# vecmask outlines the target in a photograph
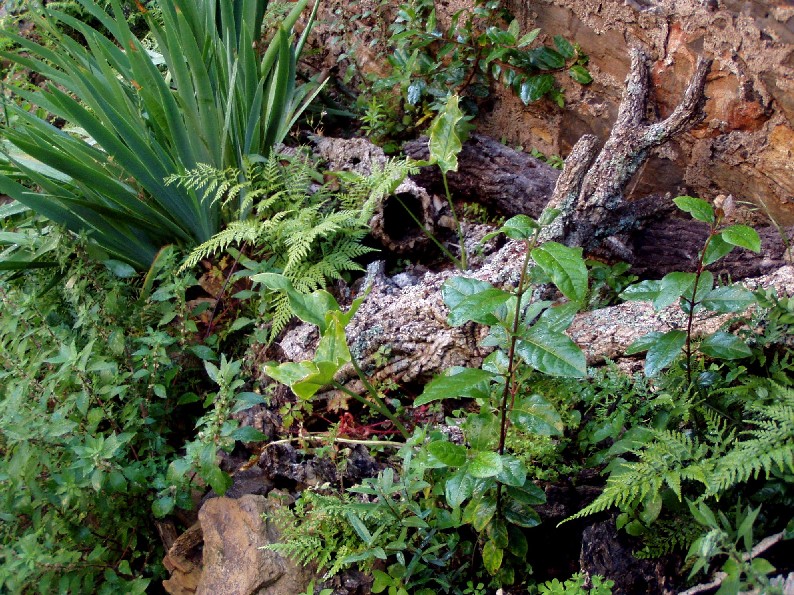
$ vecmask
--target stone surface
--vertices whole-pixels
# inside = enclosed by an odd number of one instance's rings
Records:
[[[203,572],[196,590],[197,595],[295,595],[304,591],[311,577],[311,570],[296,565],[275,552],[259,549],[263,546],[278,540],[278,535],[274,527],[261,517],[272,504],[262,495],[245,495],[238,499],[222,498],[212,498],[203,505],[199,513],[199,519],[204,536],[203,557]]]

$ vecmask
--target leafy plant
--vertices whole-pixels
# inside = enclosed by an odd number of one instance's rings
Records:
[[[572,79],[586,85],[592,80],[586,66],[588,60],[579,47],[560,36],[554,36],[554,46],[531,47],[542,31],[537,29],[522,35],[519,24],[497,0],[477,0],[474,9],[463,9],[453,14],[448,29],[439,28],[434,2],[430,0],[414,0],[400,4],[391,31],[390,43],[396,48],[388,58],[392,70],[390,76],[373,78],[371,82],[371,94],[365,93],[360,100],[367,110],[367,126],[376,139],[387,141],[418,129],[433,116],[433,112],[442,110],[445,98],[451,94],[460,96],[464,112],[474,116],[477,111],[477,101],[489,95],[492,82],[499,82],[516,93],[526,105],[547,96],[562,106],[564,98],[555,81],[554,73],[566,70]],[[401,90],[395,97],[394,88]]]
[[[350,353],[347,343],[345,328],[355,314],[366,296],[355,299],[347,312],[343,312],[335,298],[325,290],[318,290],[308,295],[298,292],[285,276],[271,273],[260,273],[253,278],[272,290],[281,292],[286,295],[292,313],[305,322],[318,326],[321,338],[312,361],[276,363],[271,362],[265,365],[265,373],[275,380],[289,386],[300,401],[303,408],[310,410],[312,397],[325,386],[331,386],[388,419],[405,438],[410,434],[384,401],[377,389],[369,381]],[[368,392],[366,397],[357,394],[336,381],[335,377],[342,367],[351,364]]]
[[[282,156],[272,155],[267,159],[247,163],[244,173],[233,167],[222,171],[204,165],[181,176],[172,177],[168,181],[194,189],[201,189],[214,194],[214,199],[223,204],[245,195],[244,208],[253,210],[245,220],[231,222],[227,228],[193,250],[180,270],[186,270],[193,267],[201,260],[235,245],[250,254],[240,275],[253,276],[263,271],[277,271],[284,275],[299,292],[304,293],[325,287],[333,280],[340,279],[346,272],[363,270],[355,259],[373,250],[361,243],[369,230],[368,224],[378,203],[393,191],[414,168],[401,160],[391,160],[367,176],[350,173],[339,174],[341,178],[318,185],[320,176],[307,157],[298,155],[281,164]],[[281,331],[292,316],[285,293],[276,298],[271,333],[271,340]],[[261,266],[249,261],[255,258]]]
[[[715,557],[728,556],[722,567],[722,571],[725,575],[717,592],[721,595],[737,595],[741,592],[757,590],[767,593],[783,592],[771,588],[767,576],[776,569],[765,559],[753,554],[753,528],[760,511],[760,507],[753,509],[749,507],[743,510],[736,507],[734,523],[721,511],[714,512],[703,502],[696,503],[688,502],[693,517],[709,531],[694,542],[690,548],[687,557],[696,559],[689,577],[690,579],[699,572],[707,568]]]
[[[561,583],[558,579],[554,579],[538,586],[538,594],[543,595],[611,595],[614,581],[610,580],[598,575],[590,576],[578,573]]]
[[[310,27],[296,44],[291,44],[288,33],[306,6],[306,0],[299,0],[263,53],[255,50],[266,5],[266,0],[236,0],[232,2],[172,0],[156,0],[162,22],[145,15],[157,48],[150,51],[130,30],[119,0],[112,0],[113,16],[106,14],[94,0],[78,0],[81,7],[101,24],[107,35],[63,12],[44,7],[36,25],[57,42],[58,51],[17,35],[11,37],[22,49],[19,53],[0,52],[2,56],[39,74],[51,84],[33,91],[16,86],[15,97],[46,109],[51,116],[64,119],[74,130],[60,129],[5,97],[2,135],[26,155],[49,166],[48,172],[30,167],[25,160],[9,155],[17,173],[0,175],[0,191],[74,232],[91,231],[91,237],[109,256],[146,269],[164,244],[192,245],[207,241],[221,227],[220,209],[209,194],[166,184],[164,180],[206,163],[220,170],[231,166],[243,171],[243,161],[253,154],[267,155],[274,144],[283,139],[311,96],[308,86],[295,86],[295,64]],[[229,217],[244,217],[243,195]],[[61,31],[63,25],[82,35],[82,43]],[[41,187],[41,194],[30,191],[19,179]]]
[[[445,283],[441,293],[450,310],[449,322],[456,327],[471,321],[491,326],[491,332],[483,343],[497,348],[485,361],[482,368],[454,368],[432,381],[415,401],[416,406],[450,398],[469,397],[477,399],[481,412],[469,414],[461,425],[466,443],[461,445],[439,437],[429,443],[427,449],[440,468],[450,468],[445,483],[446,504],[454,511],[463,507],[461,521],[483,536],[482,557],[486,570],[507,585],[514,581],[514,569],[506,562],[506,554],[517,555],[514,546],[522,528],[532,528],[541,521],[531,506],[545,502],[545,493],[527,480],[527,470],[520,460],[506,451],[507,428],[509,424],[529,433],[558,435],[562,430],[561,418],[551,403],[538,394],[528,394],[517,380],[519,362],[544,374],[566,377],[583,377],[586,373],[584,354],[564,333],[587,294],[587,272],[580,250],[551,242],[536,247],[538,234],[556,213],[551,213],[538,223],[525,216],[512,217],[496,232],[526,243],[527,251],[518,285],[513,291],[498,289],[483,281],[456,277]],[[533,302],[529,291],[531,282],[552,281],[570,302],[554,308],[549,301]]]
[[[653,332],[635,341],[626,351],[627,355],[647,351],[645,369],[647,375],[653,377],[672,363],[683,352],[688,384],[692,386],[693,357],[694,353],[693,336],[693,323],[695,314],[703,309],[718,313],[733,313],[743,311],[756,301],[750,291],[738,286],[715,286],[714,275],[705,268],[722,258],[738,246],[757,252],[761,251],[759,235],[750,227],[738,224],[722,227],[724,213],[721,208],[716,210],[704,200],[687,196],[680,196],[673,200],[681,210],[689,213],[697,220],[709,224],[709,234],[703,248],[699,253],[696,271],[692,273],[675,272],[670,273],[660,280],[648,280],[629,286],[619,295],[626,300],[650,300],[657,311],[680,301],[682,309],[687,317],[686,330],[676,329],[664,333]],[[721,329],[704,338],[699,345],[699,350],[704,355],[725,360],[739,359],[751,356],[752,352],[740,338]]]

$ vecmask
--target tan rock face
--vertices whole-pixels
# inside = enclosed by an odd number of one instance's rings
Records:
[[[582,89],[566,82],[568,106],[562,112],[547,101],[525,107],[512,98],[502,97],[495,112],[484,119],[482,131],[504,137],[510,143],[536,147],[546,152],[566,154],[575,141],[587,131],[605,138],[612,124],[629,64],[628,47],[641,42],[656,59],[651,69],[654,86],[653,109],[658,117],[666,117],[679,101],[699,55],[708,55],[715,59],[707,86],[706,119],[699,127],[651,159],[634,186],[633,195],[654,192],[685,192],[710,198],[721,191],[763,206],[784,225],[794,224],[794,188],[791,183],[794,118],[794,5],[786,0],[545,0],[530,3],[526,0],[511,0],[507,3],[526,29],[539,25],[548,35],[561,34],[578,42],[589,56],[594,83]]]

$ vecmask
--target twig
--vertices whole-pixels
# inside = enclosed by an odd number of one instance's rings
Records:
[[[776,544],[784,539],[785,532],[783,531],[767,537],[757,544],[750,552],[743,555],[742,558],[745,561],[752,560]],[[714,579],[708,583],[697,585],[685,591],[679,593],[679,595],[694,595],[714,589],[719,587],[728,575],[724,572],[719,572],[714,575]]]
[[[333,442],[358,445],[373,446],[386,446],[399,447],[406,446],[404,442],[371,440],[360,440],[336,437],[330,440]],[[306,436],[298,436],[266,443],[266,447],[276,445],[287,444],[307,440],[328,441],[330,438],[326,433],[320,434],[313,434]]]

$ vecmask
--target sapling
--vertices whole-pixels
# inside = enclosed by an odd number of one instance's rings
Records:
[[[693,343],[693,326],[695,313],[704,309],[717,313],[734,313],[743,311],[757,301],[749,290],[735,285],[715,287],[714,275],[706,267],[720,260],[738,246],[756,252],[760,252],[760,238],[753,228],[739,224],[723,226],[726,214],[722,207],[715,208],[704,200],[688,196],[680,196],[673,200],[678,208],[688,213],[695,219],[709,225],[709,234],[699,255],[695,272],[673,272],[658,280],[646,280],[630,286],[620,294],[624,300],[652,300],[654,310],[658,311],[677,302],[687,316],[685,329],[674,329],[665,333],[652,332],[635,341],[626,351],[627,356],[647,350],[645,373],[650,377],[657,375],[683,353],[688,385],[692,385]],[[752,356],[750,348],[738,336],[719,330],[704,338],[699,345],[700,352],[711,357],[728,360]]]

